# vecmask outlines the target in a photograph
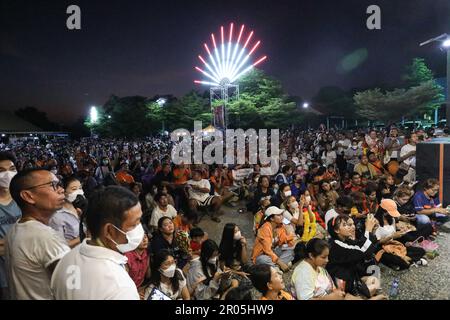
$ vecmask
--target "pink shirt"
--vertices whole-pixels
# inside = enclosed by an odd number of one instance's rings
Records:
[[[135,283],[137,288],[141,286],[145,278],[146,273],[149,267],[149,262],[147,250],[144,250],[140,256],[135,249],[135,251],[128,252],[124,254],[128,259],[127,263],[129,270],[129,275]]]

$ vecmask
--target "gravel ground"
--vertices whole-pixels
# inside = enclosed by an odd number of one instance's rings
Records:
[[[389,289],[394,278],[399,278],[399,293],[395,300],[450,300],[450,233],[441,232],[437,238],[439,256],[429,262],[427,266],[412,267],[408,270],[398,272],[382,266],[381,275],[382,286],[385,292],[389,292]]]
[[[394,278],[399,278],[399,290],[398,295],[394,300],[450,300],[450,233],[440,232],[437,239],[439,256],[429,262],[428,266],[412,267],[408,270],[400,271],[394,271],[380,264],[381,272],[381,282],[384,293],[388,295],[391,284]],[[209,234],[209,238],[215,240],[219,246],[223,228],[226,223],[236,223],[240,227],[242,235],[246,237],[249,249],[253,248],[254,239],[253,230],[253,216],[250,212],[238,213],[238,209],[246,207],[241,203],[236,207],[232,208],[224,205],[220,216],[221,222],[217,223],[212,221],[206,215],[198,225]],[[289,285],[292,271],[283,275],[285,283]],[[450,222],[445,225],[450,228]]]

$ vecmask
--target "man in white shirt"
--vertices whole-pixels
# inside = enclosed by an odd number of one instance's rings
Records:
[[[406,170],[406,174],[402,179],[407,182],[412,182],[416,180],[416,172],[415,168],[416,164],[416,146],[419,141],[417,133],[412,133],[409,138],[409,143],[403,146],[400,151],[400,155],[399,159],[400,165],[400,169]]]
[[[337,142],[335,146],[337,147],[337,155],[342,155],[348,149],[351,144],[351,140],[349,138],[344,136],[344,134],[339,134],[338,137],[339,140]]]
[[[135,250],[142,241],[145,233],[140,222],[142,211],[138,198],[130,190],[117,186],[111,186],[96,192],[92,195],[86,215],[88,229],[91,234],[91,239],[86,239],[63,258],[57,266],[51,280],[51,287],[57,300],[139,300],[139,295],[135,284],[126,271],[125,266],[128,260],[123,254]]]
[[[398,132],[397,128],[393,127],[390,131],[389,137],[386,137],[384,141],[384,146],[390,157],[390,160],[397,160],[398,162],[399,152],[400,150],[402,145],[402,141],[401,140],[398,136]]]
[[[200,205],[200,207],[212,207],[214,211],[210,219],[216,222],[220,222],[220,220],[217,216],[219,210],[222,204],[223,200],[221,196],[210,195],[211,186],[209,181],[205,179],[202,179],[201,170],[193,170],[192,179],[186,182],[188,186],[189,206],[190,210],[198,215],[197,209]]]
[[[27,300],[32,299],[39,300],[54,298],[50,288],[50,277],[59,260],[71,250],[66,242],[58,233],[48,226],[49,220],[55,212],[63,207],[65,197],[64,191],[57,177],[47,170],[33,169],[20,172],[12,180],[10,186],[11,195],[22,211],[22,217],[8,232],[6,238],[6,262],[11,299]]]
[[[153,209],[151,217],[149,224],[154,230],[156,230],[158,226],[158,222],[160,218],[165,217],[169,217],[173,219],[177,216],[177,212],[176,210],[172,205],[168,204],[168,201],[166,195],[159,193],[155,195],[154,199],[157,204],[157,206]]]

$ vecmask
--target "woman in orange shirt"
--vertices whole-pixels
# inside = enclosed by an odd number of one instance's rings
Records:
[[[294,255],[294,235],[292,234],[288,235],[283,223],[283,212],[286,211],[271,205],[265,212],[265,221],[258,230],[253,250],[252,259],[255,264],[266,264],[275,267],[277,264],[283,272],[289,271]]]

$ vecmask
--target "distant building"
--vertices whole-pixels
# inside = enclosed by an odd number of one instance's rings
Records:
[[[56,137],[67,138],[69,135],[65,132],[47,132],[10,112],[4,111],[0,111],[0,141],[8,140],[11,142],[15,140],[22,139],[34,139],[40,137],[47,138],[47,137],[51,138]]]

